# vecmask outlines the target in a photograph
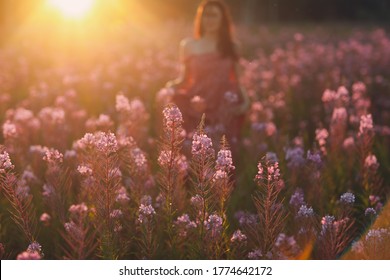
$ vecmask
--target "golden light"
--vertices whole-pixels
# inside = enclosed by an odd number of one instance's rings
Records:
[[[86,15],[91,9],[93,5],[95,0],[48,0],[50,5],[55,8],[59,10],[64,16],[72,18],[80,18]]]

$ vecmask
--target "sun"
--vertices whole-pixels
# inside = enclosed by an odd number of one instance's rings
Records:
[[[48,0],[50,5],[55,8],[59,10],[64,16],[72,18],[80,18],[86,15],[91,9],[93,5],[95,0]]]

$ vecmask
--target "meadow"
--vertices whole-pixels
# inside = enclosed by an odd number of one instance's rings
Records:
[[[346,25],[302,26],[238,26],[236,32],[242,48],[240,81],[252,100],[239,141],[231,144],[223,137],[211,137],[213,128],[205,126],[201,118],[194,134],[184,131],[180,108],[168,102],[171,91],[164,84],[178,75],[178,45],[182,37],[191,35],[191,25],[169,21],[148,32],[123,25],[99,36],[81,40],[86,33],[70,34],[66,30],[54,40],[37,38],[37,30],[27,30],[0,47],[0,185],[0,259],[390,259],[390,215],[387,203],[390,192],[390,38],[387,28]]]

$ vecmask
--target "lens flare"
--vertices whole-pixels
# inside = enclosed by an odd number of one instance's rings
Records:
[[[80,18],[86,15],[91,9],[93,5],[95,0],[48,0],[50,5],[55,8],[59,10],[64,16],[71,18]]]

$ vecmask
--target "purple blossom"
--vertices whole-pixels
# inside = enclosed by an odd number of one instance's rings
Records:
[[[126,188],[122,186],[123,187],[120,187],[117,191],[115,200],[120,203],[123,204],[129,201],[130,199],[127,193]]]
[[[9,120],[7,120],[3,125],[2,130],[3,128],[3,135],[5,139],[14,138],[18,137],[17,126]]]
[[[140,148],[137,147],[133,149],[132,148],[131,153],[132,157],[136,166],[138,170],[142,171],[146,169],[147,165],[147,160],[145,154]]]
[[[183,237],[186,237],[188,233],[188,230],[190,230],[197,227],[197,225],[195,222],[191,221],[189,215],[187,214],[183,214],[182,216],[178,217],[175,223],[178,226],[179,230],[179,235]]]
[[[371,154],[365,158],[364,165],[365,168],[370,169],[375,171],[376,170],[379,168],[379,164],[375,155]]]
[[[383,241],[383,239],[390,236],[389,230],[385,228],[380,228],[376,229],[373,229],[369,230],[365,238],[366,241],[368,242],[374,240],[375,242],[379,242]]]
[[[260,249],[256,249],[248,253],[248,258],[253,260],[257,260],[261,258],[263,255],[261,250]]]
[[[298,188],[291,196],[289,203],[291,205],[298,209],[300,206],[305,204],[304,198],[304,194],[302,189]]]
[[[122,218],[123,212],[119,209],[114,209],[110,214],[110,218],[115,219],[119,219],[121,216]]]
[[[100,132],[95,132],[94,134],[88,133],[85,134],[84,137],[76,142],[76,148],[84,150],[85,149],[89,149],[93,148],[97,150],[106,154],[112,153],[117,151],[118,149],[118,143],[116,137],[113,133],[109,132],[109,133],[98,131]]]
[[[323,217],[321,221],[322,227],[321,234],[323,235],[329,230],[332,228],[334,221],[335,223],[335,218],[336,217],[327,215]]]
[[[346,204],[353,204],[355,202],[355,198],[354,194],[351,193],[351,192],[347,192],[343,194],[340,197],[340,202]]]
[[[138,222],[141,224],[148,224],[156,213],[152,205],[148,205],[140,204],[138,212]]]
[[[220,216],[216,214],[211,214],[205,222],[204,220],[204,224],[207,230],[208,230],[211,232],[211,236],[214,237],[218,236],[221,233],[222,229],[222,225],[223,221],[221,217]]]
[[[62,152],[61,154],[58,150],[51,148],[45,148],[45,154],[43,158],[47,163],[51,164],[55,164],[62,163],[63,161],[63,157]]]
[[[193,134],[192,146],[192,150],[191,148],[192,155],[197,156],[205,156],[209,154],[213,154],[214,152],[213,148],[212,147],[212,140],[205,134],[200,134],[200,136],[197,132]]]
[[[295,147],[293,148],[287,148],[285,158],[288,163],[287,162],[287,166],[291,169],[298,168],[305,164],[305,160],[303,156],[304,155],[304,151],[302,147]]]
[[[195,208],[200,209],[203,207],[203,198],[199,195],[198,194],[192,197],[191,198],[191,203]]]
[[[241,227],[242,226],[249,225],[253,225],[257,223],[258,221],[258,216],[255,214],[242,211],[237,211],[234,216],[238,221]]]
[[[0,153],[0,174],[5,173],[5,172],[13,169],[14,167],[14,166],[11,162],[9,155],[6,151],[2,151],[4,152]]]
[[[358,136],[360,136],[369,133],[373,131],[373,122],[371,113],[366,115],[362,115],[360,119],[360,122]]]
[[[298,211],[297,216],[297,217],[302,218],[309,218],[314,216],[314,212],[312,207],[308,207],[305,205],[301,205]]]
[[[48,226],[51,220],[51,216],[47,213],[43,213],[40,217],[40,220],[43,224],[47,226],[47,224]]]
[[[216,169],[218,170],[222,170],[227,172],[235,169],[235,166],[233,165],[232,154],[230,150],[228,149],[220,149],[218,153],[216,163]]]
[[[370,207],[368,208],[366,208],[365,212],[365,216],[367,216],[371,217],[376,216],[377,213],[375,209]]]
[[[130,111],[130,104],[128,98],[126,97],[122,94],[116,96],[116,105],[115,107],[118,112],[124,112],[126,113]]]
[[[246,241],[247,240],[247,236],[241,232],[242,231],[238,229],[238,230],[235,231],[232,236],[230,240],[233,243],[241,243]]]
[[[182,115],[180,110],[179,109],[176,105],[172,105],[164,108],[163,113],[164,119],[164,123],[167,128],[171,128],[175,125],[181,125],[183,121]]]
[[[87,166],[83,165],[79,165],[77,168],[77,170],[81,175],[88,176],[92,175],[93,172],[91,168]]]
[[[313,163],[314,164],[318,167],[320,167],[322,165],[322,161],[321,156],[319,153],[311,153],[310,149],[309,151],[308,149],[306,157],[308,161]]]
[[[75,205],[72,205],[70,206],[68,211],[69,211],[71,215],[78,216],[83,216],[87,214],[88,210],[88,208],[84,202],[83,203]]]

